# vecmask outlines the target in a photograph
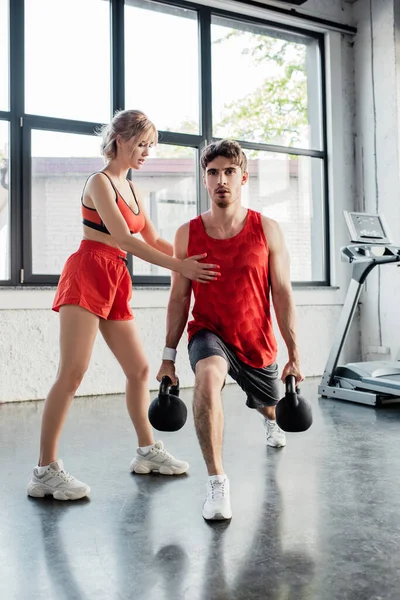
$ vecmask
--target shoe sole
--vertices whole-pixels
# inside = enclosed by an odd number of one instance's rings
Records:
[[[180,475],[186,473],[189,468],[189,464],[187,467],[181,468],[161,466],[153,467],[155,466],[149,466],[145,464],[136,464],[131,467],[130,471],[139,474],[148,474],[153,472],[158,473],[162,475]]]
[[[224,514],[220,512],[216,512],[213,516],[209,516],[203,513],[203,518],[208,521],[213,520],[230,520],[232,517],[232,513],[225,515]]]
[[[30,483],[27,492],[29,497],[39,498],[43,498],[46,496],[53,496],[54,499],[62,501],[77,500],[85,497],[89,495],[90,491],[90,487],[88,486],[83,490],[74,492],[65,490],[54,490],[51,488],[42,484]]]
[[[286,442],[284,443],[271,443],[268,441],[267,440],[267,445],[270,447],[281,448],[286,446]]]

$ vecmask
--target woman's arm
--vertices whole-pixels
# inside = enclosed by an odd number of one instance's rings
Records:
[[[115,192],[108,180],[100,174],[95,174],[89,179],[86,190],[100,216],[112,237],[121,249],[148,262],[174,271],[189,279],[199,281],[208,281],[213,280],[217,277],[218,273],[212,270],[217,268],[217,265],[200,263],[196,261],[204,259],[207,254],[195,256],[182,260],[169,256],[152,247],[148,244],[131,236],[129,229],[115,202]]]

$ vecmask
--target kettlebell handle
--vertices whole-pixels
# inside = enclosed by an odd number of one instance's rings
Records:
[[[285,381],[286,393],[289,393],[293,394],[297,392],[296,387],[296,383],[295,376],[291,374],[290,374],[286,376]]]
[[[178,395],[179,393],[179,381],[178,379],[177,384],[173,385],[172,386],[172,381],[170,377],[166,375],[165,374],[162,378],[160,385],[159,392],[160,395],[165,396],[171,391],[172,396],[173,395]]]
[[[167,395],[170,387],[172,385],[172,381],[170,377],[166,375],[165,374],[162,378],[160,385],[159,391],[160,395]]]

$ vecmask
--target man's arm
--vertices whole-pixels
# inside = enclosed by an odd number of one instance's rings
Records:
[[[269,262],[269,274],[271,285],[271,290],[273,303],[278,325],[288,351],[288,361],[283,370],[282,375],[282,381],[285,381],[286,375],[293,374],[296,378],[296,384],[304,379],[300,367],[299,354],[297,342],[296,321],[296,313],[290,277],[290,259],[289,254],[282,231],[278,223],[270,219],[263,217],[263,226],[265,235],[268,243],[270,255]]]
[[[190,306],[191,292],[192,288],[190,280],[175,272],[172,272],[171,289],[167,310],[166,329],[166,347],[176,349],[182,336],[187,322]],[[189,222],[178,229],[175,237],[174,246],[174,257],[185,259],[188,253]],[[177,380],[175,370],[175,363],[171,360],[163,360],[156,379],[160,382],[164,375],[169,375],[174,385]]]

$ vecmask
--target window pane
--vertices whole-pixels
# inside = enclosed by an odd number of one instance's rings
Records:
[[[179,226],[195,217],[197,213],[196,204],[196,149],[159,144],[155,151],[155,155],[148,159],[141,170],[133,173],[133,181],[139,189],[147,211],[153,224],[162,237],[172,243]],[[133,275],[170,275],[170,271],[137,259],[133,256]]]
[[[9,37],[8,33],[9,29],[9,19],[8,10],[9,0],[0,0],[0,110],[9,111]]]
[[[323,192],[323,160],[301,156],[252,151],[246,150],[249,161],[249,182],[244,186],[242,196],[244,205],[260,212],[264,215],[277,221],[282,227],[291,258],[291,281],[324,281],[326,258],[324,253],[325,223]]]
[[[59,274],[68,256],[76,250],[82,238],[81,196],[84,184],[90,174],[103,168],[104,162],[100,155],[100,140],[96,136],[92,136],[33,130],[32,137],[32,272],[38,274]]]
[[[26,73],[25,88],[27,113],[96,122],[107,122],[110,117],[110,39],[109,2],[105,0],[25,0],[26,43],[25,48]]]
[[[9,126],[8,122],[0,121],[0,280],[8,280],[10,277],[10,226],[9,203]]]
[[[126,108],[143,110],[155,124],[158,129],[186,133],[199,133],[199,102],[198,33],[197,14],[193,11],[182,8],[163,5],[145,0],[125,0],[125,78]]]
[[[213,135],[217,137],[229,137],[240,140],[316,149],[321,149],[320,63],[317,41],[302,35],[270,29],[259,25],[239,24],[232,20],[212,17],[212,86],[213,108]]]

